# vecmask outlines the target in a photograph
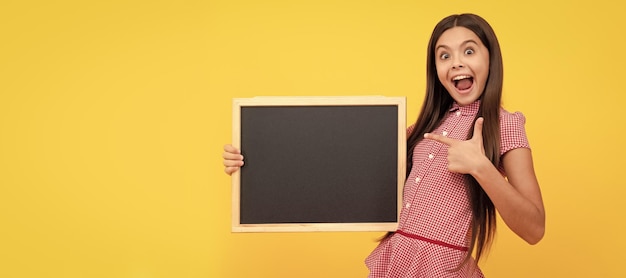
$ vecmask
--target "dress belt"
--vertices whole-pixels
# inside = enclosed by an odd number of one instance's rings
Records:
[[[470,249],[467,247],[454,245],[440,241],[431,239],[417,235],[413,234],[407,233],[401,230],[397,230],[396,233],[397,233],[406,237],[407,237],[423,241],[441,246],[446,247],[457,250],[463,251],[467,251]]]

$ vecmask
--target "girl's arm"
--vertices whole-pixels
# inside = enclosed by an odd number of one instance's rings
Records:
[[[472,175],[482,187],[490,198],[506,224],[518,235],[530,244],[536,244],[543,238],[545,227],[545,213],[539,185],[535,174],[530,149],[524,148],[519,148],[508,151],[501,159],[508,178],[504,177],[484,154],[482,134],[482,128],[483,118],[476,120],[473,137],[469,140],[462,141],[449,138],[436,134],[426,134],[425,138],[438,141],[449,146],[448,151],[448,169],[453,172]]]
[[[489,196],[502,218],[509,228],[526,241],[531,244],[537,244],[543,237],[545,229],[545,213],[539,185],[534,170],[531,152],[528,148],[518,148],[507,152],[503,157],[503,165],[508,178],[506,180],[502,175],[486,157],[484,162],[479,164],[470,174],[475,178]]]

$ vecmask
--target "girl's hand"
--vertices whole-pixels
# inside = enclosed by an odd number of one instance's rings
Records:
[[[230,144],[226,144],[224,147],[224,151],[222,156],[224,160],[223,161],[225,168],[224,170],[226,174],[230,175],[238,170],[244,164],[243,160],[243,156],[241,154],[239,150]]]
[[[464,174],[473,174],[480,168],[481,164],[486,162],[490,163],[485,155],[482,134],[483,118],[479,117],[476,121],[472,138],[468,140],[464,141],[453,139],[437,134],[425,133],[424,138],[434,140],[449,146],[448,151],[448,171]]]
[[[483,119],[479,117],[475,123],[474,131],[471,139],[464,141],[457,140],[434,134],[425,134],[425,138],[437,141],[449,146],[448,151],[448,171],[472,175],[492,201],[503,221],[518,235],[530,244],[535,244],[541,240],[545,233],[545,211],[538,182],[534,172],[531,151],[527,148],[519,148],[511,150],[503,157],[502,162],[506,175],[506,179],[491,163],[484,153],[482,133]]]

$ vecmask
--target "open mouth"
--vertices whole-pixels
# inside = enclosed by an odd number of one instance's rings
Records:
[[[460,75],[455,77],[451,80],[453,81],[456,88],[460,91],[464,91],[472,87],[473,83],[473,77],[472,77],[468,75]]]

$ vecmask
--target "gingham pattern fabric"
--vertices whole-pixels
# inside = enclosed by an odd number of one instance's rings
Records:
[[[447,145],[431,140],[423,140],[414,148],[413,165],[404,187],[402,208],[398,232],[381,242],[378,246],[366,259],[366,264],[370,271],[369,277],[484,277],[474,261],[464,265],[459,271],[453,271],[465,257],[466,251],[470,240],[469,231],[472,214],[467,195],[466,185],[461,174],[449,172],[447,168]],[[442,123],[434,132],[454,139],[465,140],[481,103],[477,102],[461,107],[455,103]],[[514,148],[530,148],[524,129],[525,117],[520,112],[510,113],[501,108],[500,113],[501,143],[501,155]]]

